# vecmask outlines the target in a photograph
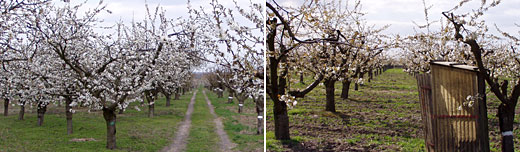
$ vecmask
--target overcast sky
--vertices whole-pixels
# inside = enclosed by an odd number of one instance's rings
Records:
[[[420,25],[424,25],[426,23],[425,18],[423,0],[361,0],[362,8],[362,12],[367,13],[364,17],[366,19],[367,23],[381,27],[387,24],[392,25],[382,33],[391,34],[397,34],[404,36],[414,34],[414,27],[418,27],[413,22],[415,22]],[[520,27],[516,27],[515,24],[520,24],[520,0],[506,0],[501,2],[498,6],[492,8],[486,12],[482,18],[485,20],[489,28],[489,31],[495,34],[499,34],[494,25],[495,24],[503,31],[507,32],[515,36],[520,36]],[[428,10],[429,15],[428,16],[430,21],[444,19],[441,12],[450,10],[459,4],[461,0],[426,0],[426,6],[433,6]],[[472,0],[456,11],[455,14],[460,14],[469,12],[473,9],[478,9],[481,4],[481,0]],[[299,6],[306,0],[274,0],[279,4],[283,6]],[[386,54],[394,58],[399,58],[402,49],[395,48],[384,52]],[[438,30],[441,23],[437,23],[432,26],[431,30]],[[489,4],[493,0],[487,0]]]
[[[390,28],[384,32],[387,33],[406,35],[414,33],[413,28],[417,26],[412,21],[422,24],[425,23],[423,0],[361,0],[362,8],[363,12],[368,13],[365,17],[368,23],[382,26],[386,24],[391,24]],[[506,31],[518,36],[519,34],[520,28],[515,27],[514,23],[520,24],[520,0],[506,0],[501,2],[498,6],[492,8],[483,16],[492,32],[496,31],[493,24],[496,24],[501,30]],[[439,20],[442,16],[441,12],[449,10],[458,5],[461,0],[426,0],[426,5],[428,6],[432,5],[432,7],[429,11],[429,20]],[[481,0],[473,0],[462,7],[458,12],[469,12],[473,9],[477,9],[481,5]],[[287,6],[300,6],[305,0],[276,0],[280,5]],[[488,0],[489,4],[492,0]]]
[[[147,4],[152,14],[155,10],[156,6],[160,5],[161,8],[166,11],[166,17],[168,18],[175,19],[181,17],[185,19],[189,17],[187,5],[189,0],[117,0],[104,0],[103,3],[111,13],[105,12],[100,13],[97,17],[103,20],[102,26],[110,26],[121,20],[126,23],[130,23],[132,20],[141,21],[144,19],[146,12],[145,4]],[[191,7],[199,10],[201,7],[209,13],[212,9],[210,5],[211,0],[190,0]],[[88,0],[86,4],[78,10],[81,12],[94,8],[99,4],[100,0]],[[235,8],[234,2],[231,0],[219,0],[218,2],[228,8]],[[213,64],[207,64],[194,70],[198,72],[203,72],[214,66]],[[237,22],[245,23],[241,25],[253,26],[255,25],[247,25],[248,21],[238,15],[236,15]],[[249,0],[237,0],[238,4],[242,6],[249,6],[250,2]],[[77,4],[84,2],[86,0],[70,0],[70,3]],[[97,32],[113,32],[113,30],[106,30],[99,28]],[[66,2],[55,0],[55,5],[62,5]],[[250,0],[254,3],[264,3],[264,0]],[[206,57],[212,61],[214,58],[210,56]],[[248,7],[244,7],[246,10]]]
[[[414,33],[413,28],[417,26],[412,23],[412,20],[420,24],[425,24],[424,15],[424,8],[422,0],[362,0],[363,12],[367,13],[365,18],[369,24],[375,24],[376,26],[391,25],[384,33],[391,34],[409,35]],[[496,33],[495,24],[504,31],[508,32],[516,36],[520,36],[520,28],[515,26],[514,23],[520,24],[520,0],[508,0],[491,9],[483,16],[489,26],[491,32]],[[112,13],[103,13],[98,17],[105,20],[104,25],[111,25],[120,20],[128,23],[133,19],[139,21],[143,19],[145,14],[145,0],[105,0],[104,2]],[[188,17],[187,0],[147,0],[148,5],[152,9],[159,4],[166,10],[168,18]],[[430,20],[439,20],[442,16],[441,12],[451,9],[458,4],[461,0],[426,0],[428,6],[433,5],[429,12],[429,16]],[[468,12],[479,7],[482,0],[473,0],[460,9],[459,12]],[[275,1],[284,6],[298,6],[306,0],[277,0]],[[210,0],[191,0],[191,5],[195,8],[204,7],[208,9]],[[98,4],[99,0],[89,0],[85,8],[93,8]],[[219,2],[223,4],[228,8],[233,7],[233,2],[230,0],[220,0]],[[248,4],[250,0],[238,0],[239,4]],[[251,0],[256,3],[263,3],[265,0]],[[69,0],[73,3],[83,2],[83,0]],[[438,24],[434,26],[433,30],[438,29]]]

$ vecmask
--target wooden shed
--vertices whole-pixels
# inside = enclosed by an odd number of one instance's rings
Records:
[[[485,83],[482,77],[479,76],[478,68],[473,66],[464,65],[453,62],[446,62],[439,61],[435,62],[431,62],[430,74],[421,74],[417,76],[422,112],[422,117],[424,124],[426,149],[429,151],[489,151],[489,141],[487,121],[487,111],[485,99]]]

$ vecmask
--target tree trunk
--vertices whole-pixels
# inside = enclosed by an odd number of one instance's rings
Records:
[[[233,98],[231,94],[228,96],[228,102],[226,103],[230,104],[233,103]]]
[[[153,116],[154,118],[154,105],[156,104],[149,104],[149,108],[148,117],[152,118]]]
[[[223,92],[224,91],[220,90],[217,92],[218,98],[222,98],[223,96]]]
[[[369,79],[368,77],[368,82],[371,82],[371,79],[373,79],[373,73],[371,69],[368,73]]]
[[[25,107],[25,103],[23,103],[20,107],[19,117],[18,120],[24,120]]]
[[[349,92],[349,88],[351,83],[351,81],[343,81],[342,84],[342,89],[341,98],[344,99],[348,99]]]
[[[335,108],[334,93],[335,87],[334,89],[335,80],[327,80],[323,83],[325,83],[326,91],[326,111],[335,112],[336,112]]]
[[[69,105],[72,103],[72,99],[69,97],[65,97],[66,103],[65,107],[66,111],[67,128],[67,134],[69,135],[73,133],[73,129],[72,118],[73,113],[71,112],[71,108],[73,108]]]
[[[9,103],[9,99],[5,98],[7,99],[4,99],[4,116],[8,116],[8,111]]]
[[[38,126],[42,126],[43,124],[44,119],[44,115],[47,109],[46,110],[47,106],[46,105],[44,106],[42,105],[41,107],[39,104],[37,111],[37,120]]]
[[[175,93],[174,101],[175,100],[179,100],[180,98],[180,93],[178,92],[181,92],[177,90]]]
[[[116,147],[116,118],[115,109],[113,109],[103,108],[103,115],[106,122],[107,128],[107,143],[106,148],[109,149],[115,149]]]
[[[154,97],[150,91],[145,91],[145,96],[148,103],[149,110],[148,113],[148,117],[152,118],[154,115],[154,105],[155,105],[154,101]]]
[[[263,134],[263,117],[264,103],[263,98],[256,98],[255,104],[256,103],[257,120],[257,134]]]
[[[303,72],[300,72],[300,82],[301,84],[305,84],[304,81],[304,76]]]
[[[243,100],[240,98],[238,98],[238,113],[242,113],[243,106],[244,100]]]
[[[166,100],[166,107],[170,107],[171,103],[170,104],[171,98],[170,96],[172,95],[169,94],[165,94]]]
[[[287,109],[287,105],[282,101],[277,100],[279,99],[274,99],[273,102],[275,102],[274,110],[275,130],[275,136],[277,140],[290,140],[289,120],[288,118]]]
[[[512,132],[513,131],[514,113],[514,107],[508,106],[503,103],[499,105],[499,106],[497,114],[499,118],[499,126],[500,130],[502,133],[502,142],[501,151],[504,152],[514,152],[514,144]]]

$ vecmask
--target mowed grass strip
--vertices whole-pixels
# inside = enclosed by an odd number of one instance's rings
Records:
[[[49,107],[48,114],[46,114],[43,126],[37,126],[36,114],[26,112],[25,120],[17,120],[18,116],[17,113],[6,117],[0,116],[0,151],[101,151],[110,151],[105,149],[106,143],[106,125],[101,112],[76,112],[73,116],[73,121],[74,133],[70,135],[66,135],[66,121],[64,113],[50,114],[50,111],[58,111],[58,109],[64,109],[64,107]],[[155,112],[156,116],[152,118],[147,118],[148,106],[140,107],[141,111],[137,111],[134,107],[140,103],[133,102],[123,114],[117,114],[117,121],[116,125],[117,129],[117,147],[116,151],[158,151],[169,144],[179,123],[183,120],[187,106],[191,97],[192,93],[187,93],[178,100],[171,100],[171,107],[165,107],[165,99],[161,98],[155,102]],[[69,140],[75,138],[94,138],[95,141],[74,142]]]
[[[206,101],[202,92],[202,88],[200,88],[196,96],[194,107],[191,119],[191,126],[187,145],[186,150],[188,152],[211,151],[215,151],[219,149],[218,140],[218,136],[215,131],[215,124],[213,121],[214,118],[209,111]]]
[[[212,104],[215,108],[216,113],[222,120],[224,124],[224,129],[233,143],[237,144],[234,150],[251,152],[252,151],[263,151],[263,145],[264,141],[263,134],[257,135],[256,133],[257,115],[255,107],[255,104],[252,99],[248,99],[244,102],[243,113],[238,113],[238,102],[235,98],[233,103],[228,104],[228,94],[226,91],[223,98],[218,98],[216,94],[209,90],[205,90],[209,100],[211,100]]]

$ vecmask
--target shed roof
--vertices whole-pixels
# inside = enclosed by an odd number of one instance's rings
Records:
[[[432,64],[444,66],[456,68],[461,69],[473,71],[478,71],[478,67],[466,65],[461,63],[454,62],[442,61],[434,61],[430,63]]]

